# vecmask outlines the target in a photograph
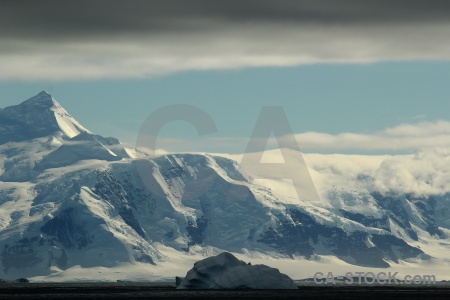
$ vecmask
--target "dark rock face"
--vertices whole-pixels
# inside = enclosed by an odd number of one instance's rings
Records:
[[[286,275],[279,272],[278,269],[271,268],[265,265],[257,265],[253,266],[244,262],[239,260],[230,253],[225,252],[216,256],[207,258],[195,263],[193,268],[189,271],[184,279],[178,284],[177,289],[296,289],[298,288],[292,280]]]
[[[53,112],[50,109],[54,104],[50,95],[44,92],[42,92],[19,105],[8,107],[4,109],[0,109],[0,144],[12,141],[16,142],[30,140],[34,138],[43,137],[59,130],[57,122]]]
[[[65,248],[70,249],[74,248],[81,249],[86,246],[92,242],[92,237],[89,236],[88,231],[83,224],[78,223],[75,217],[77,213],[75,209],[69,208],[64,210],[56,217],[47,222],[41,227],[41,231],[51,237],[56,241],[62,244]]]
[[[36,250],[36,245],[38,238],[37,237],[30,239],[26,238],[20,239],[16,244],[9,246],[11,245],[6,244],[2,250],[0,254],[1,261],[3,266],[3,272],[8,273],[9,268],[29,268],[34,266],[40,263],[42,259],[39,254]]]
[[[358,231],[348,233],[340,228],[323,225],[314,220],[312,217],[298,210],[292,209],[286,212],[294,222],[288,222],[280,218],[280,222],[277,228],[269,228],[258,241],[259,242],[274,246],[277,250],[288,255],[300,255],[308,258],[314,254],[332,254],[347,262],[363,266],[372,267],[390,267],[385,258],[396,262],[400,259],[412,258],[424,253],[421,250],[411,246],[402,240],[392,235],[371,235],[366,232]],[[376,220],[372,220],[362,219],[362,215],[358,217],[362,223],[376,223]],[[325,253],[316,247],[318,245],[326,246],[325,247],[329,253]],[[372,240],[373,245],[369,246],[366,242],[368,239]]]
[[[122,218],[126,224],[133,228],[140,236],[145,238],[145,233],[141,226],[136,218],[128,199],[129,197],[126,192],[118,181],[108,172],[102,172],[98,171],[97,176],[98,182],[95,187],[96,192],[99,196],[108,201],[116,208],[119,214]]]
[[[417,198],[410,194],[400,195],[390,195],[384,196],[378,193],[372,193],[372,195],[377,202],[379,206],[386,210],[388,216],[398,224],[405,228],[408,235],[417,242],[418,238],[417,234],[411,226],[411,212],[408,212],[407,208],[413,204],[419,212],[421,217],[427,225],[424,229],[431,235],[437,236],[440,238],[447,238],[444,232],[438,228],[436,221],[433,215],[434,206],[437,200],[432,196],[420,198]]]

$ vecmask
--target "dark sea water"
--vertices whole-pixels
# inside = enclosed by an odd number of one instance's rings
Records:
[[[298,290],[176,290],[174,283],[1,283],[0,288],[0,299],[129,299],[143,299],[172,298],[192,299],[225,298],[231,299],[236,298],[271,298],[322,299],[359,299],[363,300],[372,299],[450,299],[450,284],[439,284],[428,286],[386,286],[342,285],[320,286],[313,284],[300,284]]]

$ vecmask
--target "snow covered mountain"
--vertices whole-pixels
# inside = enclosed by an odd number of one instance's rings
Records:
[[[45,92],[42,92],[19,105],[8,107],[0,110],[0,117],[1,121],[0,128],[0,143],[24,141],[28,141],[37,138],[56,135],[59,137],[72,138],[83,132],[91,133],[80,124],[71,116],[67,112],[58,102]]]
[[[324,165],[324,157],[311,155],[306,158],[323,201],[319,203],[292,201],[281,183],[273,181],[263,185],[253,180],[251,170],[242,170],[236,161],[216,155],[198,154],[173,154],[150,158],[143,152],[123,145],[116,139],[99,136],[86,129],[72,117],[48,93],[42,92],[21,104],[0,110],[0,278],[32,277],[41,278],[59,278],[70,271],[95,269],[110,274],[127,264],[132,269],[145,265],[155,278],[166,277],[165,271],[159,267],[176,261],[178,257],[227,251],[259,257],[296,260],[317,261],[329,257],[344,264],[381,268],[403,263],[418,264],[444,258],[435,254],[448,251],[450,227],[449,193],[399,193],[376,186],[376,173],[385,157],[379,158],[374,168],[356,172],[353,178],[344,170],[338,183],[330,174],[329,169],[339,170],[337,159]],[[83,278],[97,278],[95,274],[86,273]],[[350,185],[342,180],[352,181]]]

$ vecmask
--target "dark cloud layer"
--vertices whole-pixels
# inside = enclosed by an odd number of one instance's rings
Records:
[[[181,0],[125,1],[109,0],[19,1],[5,0],[0,3],[0,80],[19,79],[50,80],[139,77],[183,71],[271,66],[289,66],[319,63],[366,63],[391,60],[450,60],[450,1],[446,0],[297,0],[293,1],[285,0]]]
[[[19,36],[30,38],[37,37],[58,38],[63,39],[81,37],[128,34],[162,34],[167,32],[206,31],[214,27],[229,23],[237,25],[253,23],[278,24],[296,24],[349,25],[347,26],[393,23],[437,23],[450,21],[450,1],[442,0],[375,0],[342,0],[336,1],[310,0],[306,1],[274,0],[221,1],[207,0],[183,0],[179,1],[163,0],[143,1],[139,0],[129,1],[105,0],[88,1],[84,0],[76,1],[71,0],[59,1],[50,0],[32,1],[11,1],[0,1],[0,36],[15,38]],[[207,20],[210,26],[203,26]]]

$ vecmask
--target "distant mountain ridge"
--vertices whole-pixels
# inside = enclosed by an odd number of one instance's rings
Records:
[[[385,267],[402,261],[419,262],[432,258],[417,245],[425,236],[433,239],[447,241],[449,228],[436,213],[436,207],[443,204],[432,197],[421,199],[408,195],[399,196],[373,192],[353,191],[331,188],[328,194],[329,199],[346,205],[313,205],[305,202],[289,203],[269,188],[254,183],[234,160],[207,154],[173,154],[150,158],[136,150],[122,144],[116,138],[106,138],[90,132],[72,117],[48,93],[42,92],[23,103],[0,110],[0,278],[23,276],[52,276],[74,267],[88,268],[97,267],[113,268],[124,263],[136,264],[143,263],[152,266],[172,260],[167,247],[176,252],[189,254],[193,248],[225,250],[236,253],[252,251],[275,257],[315,259],[321,256],[333,256],[346,263],[370,267]],[[193,191],[202,187],[209,181],[209,188],[199,196]],[[365,213],[352,209],[363,206],[372,208]],[[144,166],[148,171],[145,179],[139,169]],[[230,198],[229,190],[240,191]]]

